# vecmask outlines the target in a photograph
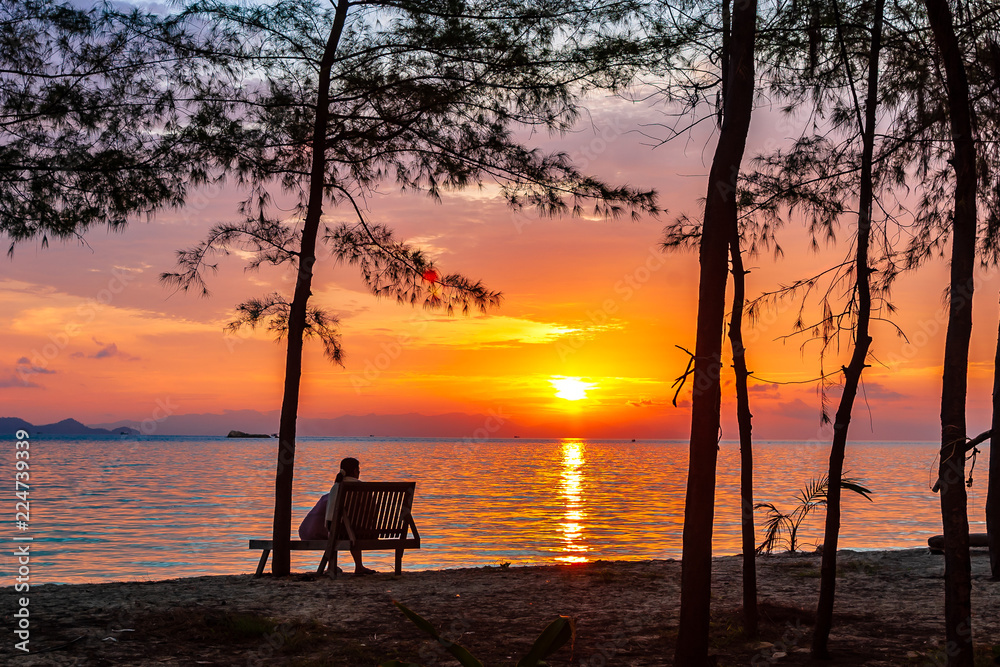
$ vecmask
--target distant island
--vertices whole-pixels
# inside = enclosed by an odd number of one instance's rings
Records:
[[[32,435],[139,435],[140,431],[130,427],[123,426],[112,429],[98,428],[91,428],[74,419],[66,419],[55,423],[42,425],[35,425],[23,419],[11,417],[0,417],[0,430],[7,433],[13,433],[21,429]]]
[[[267,438],[276,437],[268,434],[248,433],[237,430],[231,430],[226,437],[231,438]]]

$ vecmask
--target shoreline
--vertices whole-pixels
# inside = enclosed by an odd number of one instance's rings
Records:
[[[458,568],[332,579],[302,572],[283,578],[246,575],[213,575],[154,581],[40,585],[29,592],[32,629],[30,649],[49,651],[29,656],[14,650],[12,637],[0,647],[0,660],[19,665],[126,664],[131,665],[373,665],[394,658],[425,664],[455,664],[391,604],[397,599],[427,619],[445,636],[465,646],[487,665],[514,665],[549,621],[561,614],[575,618],[577,635],[572,650],[565,646],[549,660],[551,665],[671,665],[676,632],[681,562],[669,559],[646,561],[599,561],[581,564]],[[934,665],[943,652],[943,559],[924,548],[840,552],[836,618],[830,644],[837,657],[824,665]],[[741,596],[740,556],[713,558],[713,649],[722,665],[769,664],[806,665],[819,580],[819,554],[766,555],[758,558],[759,595],[764,620],[760,640],[746,641],[739,627]],[[973,624],[977,649],[1000,652],[1000,582],[990,582],[987,552],[973,549]],[[2,609],[6,624],[11,622],[18,596],[7,586]]]
[[[31,583],[32,590],[38,590],[44,587],[59,587],[89,585],[108,585],[142,583],[153,583],[186,579],[221,577],[235,577],[252,575],[256,567],[256,556],[253,561],[248,560],[245,572],[211,573],[196,573],[167,578],[133,578],[63,582],[53,582]],[[680,554],[661,558],[598,558],[580,563],[512,561],[510,567],[514,569],[598,563],[620,563],[681,562]],[[402,573],[448,572],[496,568],[503,559],[499,558],[488,563],[419,568],[408,568],[405,558]],[[313,573],[320,556],[320,552],[315,552],[315,558],[303,555],[314,553],[292,551],[292,566],[293,574],[307,575]],[[852,546],[839,549],[840,553],[889,553],[929,549],[925,539],[923,544],[906,546],[861,548]],[[382,573],[391,569],[392,551],[369,552],[382,558],[375,569]],[[742,556],[739,552],[713,555],[713,562]],[[810,551],[800,550],[794,556],[820,555],[820,550]],[[775,552],[773,556],[782,557],[790,555],[784,552]],[[271,563],[269,558],[265,574],[268,574]],[[311,569],[301,569],[306,563]],[[414,551],[412,557],[417,557],[418,551]],[[976,554],[977,548],[973,547],[972,554]],[[13,588],[0,586],[0,590]],[[772,557],[761,555],[758,559]],[[301,567],[296,571],[295,566]]]

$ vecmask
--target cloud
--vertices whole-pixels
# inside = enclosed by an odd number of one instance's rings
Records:
[[[0,388],[45,388],[40,385],[31,381],[26,378],[25,374],[20,372],[16,373],[9,373],[5,375],[0,375]]]
[[[871,382],[865,382],[863,385],[863,396],[869,399],[876,398],[888,401],[904,399],[909,398],[904,394],[894,391],[879,383]]]
[[[116,344],[112,343],[104,347],[90,358],[98,359],[107,358],[117,356],[119,352]]]
[[[780,395],[779,385],[775,382],[770,384],[756,384],[748,386],[748,392],[761,395],[761,396],[776,397]]]
[[[858,398],[871,400],[876,399],[880,401],[895,401],[908,398],[907,396],[888,388],[884,385],[876,382],[863,382],[862,386],[858,388]],[[839,398],[842,394],[843,390],[843,385],[837,385],[830,388],[829,392],[830,396]]]
[[[57,371],[33,365],[26,357],[22,357],[17,360],[16,372],[20,376],[22,376],[34,373],[35,374],[55,374]]]
[[[418,236],[407,239],[406,243],[426,253],[432,257],[452,253],[447,247],[435,243],[438,239],[445,238],[444,234]]]
[[[788,402],[779,403],[775,412],[783,417],[796,420],[811,421],[818,424],[820,422],[821,410],[819,403],[811,405],[799,398],[797,398],[792,401]]]
[[[115,357],[118,357],[126,361],[136,361],[140,359],[139,357],[128,354],[119,350],[115,343],[110,343],[97,352],[89,357],[95,359],[103,359]]]
[[[670,401],[659,401],[648,398],[641,398],[636,400],[630,400],[626,401],[627,405],[638,408],[642,408],[660,406],[668,405]]]
[[[136,361],[141,358],[126,353],[118,349],[117,344],[113,342],[106,344],[92,337],[93,342],[101,348],[95,353],[87,355],[81,352],[75,352],[70,357],[79,358],[85,357],[91,359],[105,359],[117,357],[127,361]]]

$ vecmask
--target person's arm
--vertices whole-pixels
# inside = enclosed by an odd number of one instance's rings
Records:
[[[328,499],[325,520],[325,525],[329,531],[333,520],[335,506],[338,501],[339,483],[335,483],[331,488]]]

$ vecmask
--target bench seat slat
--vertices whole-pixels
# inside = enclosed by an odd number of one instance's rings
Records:
[[[357,543],[362,550],[390,550],[402,547],[407,549],[420,548],[420,540],[416,538],[396,539],[375,539],[371,538],[363,539],[358,538]],[[296,540],[290,542],[290,551],[325,551],[327,544],[327,540],[314,540],[306,541]],[[273,550],[273,540],[255,539],[250,541],[249,550]],[[351,542],[345,539],[336,541],[335,547],[337,551],[350,551]]]

